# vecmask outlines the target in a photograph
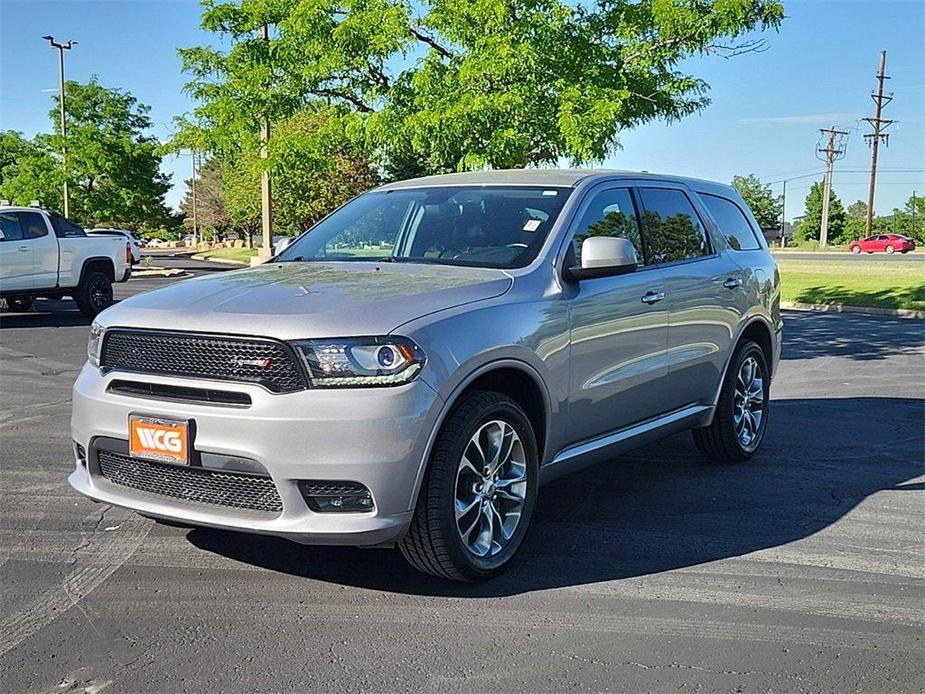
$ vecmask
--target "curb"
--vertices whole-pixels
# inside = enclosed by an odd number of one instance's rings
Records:
[[[890,309],[874,307],[865,307],[836,304],[817,304],[781,301],[781,308],[793,310],[866,315],[879,316],[885,316],[921,320],[925,319],[925,310],[899,309]]]
[[[210,262],[224,264],[241,266],[244,267],[249,265],[249,263],[245,263],[240,261],[222,258],[207,258],[200,254],[193,254],[190,259],[206,262]]]
[[[184,270],[177,268],[173,268],[169,269],[133,270],[130,279],[136,278],[155,277],[171,277],[180,276],[186,274]]]

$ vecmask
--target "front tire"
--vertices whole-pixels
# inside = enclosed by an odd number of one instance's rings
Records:
[[[81,313],[90,318],[94,318],[98,314],[113,303],[113,296],[112,283],[107,275],[99,271],[92,271],[86,275],[82,284],[76,290],[73,296]]]
[[[746,340],[738,345],[725,376],[713,422],[709,426],[693,430],[694,442],[701,453],[710,460],[725,463],[737,463],[746,460],[756,453],[763,440],[768,425],[770,373],[763,350],[754,341]]]
[[[859,255],[861,251],[860,247],[856,245],[851,248],[851,252],[856,255]]]
[[[447,419],[437,439],[421,489],[410,529],[398,546],[410,565],[425,573],[457,581],[474,581],[487,579],[505,570],[523,542],[535,507],[539,472],[539,464],[535,434],[523,409],[511,398],[495,392],[475,391],[465,397]]]

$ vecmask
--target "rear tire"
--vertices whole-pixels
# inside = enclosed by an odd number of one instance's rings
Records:
[[[398,546],[406,560],[421,572],[456,581],[484,580],[500,573],[507,568],[521,545],[528,529],[536,501],[539,465],[535,434],[523,409],[509,397],[495,392],[473,391],[458,404],[442,427],[431,455],[410,528]],[[499,460],[495,468],[491,467],[494,459]]]
[[[770,378],[766,358],[762,349],[754,341],[746,340],[738,345],[725,376],[713,421],[709,426],[692,430],[693,438],[699,451],[710,460],[723,463],[738,463],[746,460],[756,453],[763,440],[768,425]],[[749,378],[748,373],[750,365],[758,370]]]
[[[90,318],[94,317],[113,303],[113,296],[112,283],[107,275],[99,271],[91,271],[85,276],[83,281],[74,292],[73,297],[81,313]]]
[[[888,245],[886,248],[886,252],[889,254],[893,254],[895,253],[895,249],[893,245]]]
[[[33,297],[10,297],[12,298],[0,299],[0,311],[12,313],[17,312],[26,312],[30,310],[33,305],[34,300]]]

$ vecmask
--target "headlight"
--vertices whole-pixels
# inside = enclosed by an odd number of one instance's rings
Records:
[[[99,367],[100,350],[101,350],[103,336],[105,331],[102,326],[95,322],[93,322],[90,328],[87,350],[88,359],[94,366]]]
[[[370,338],[352,338],[328,340],[307,340],[294,343],[308,370],[312,387],[358,387],[399,385],[411,381],[425,364],[425,356],[419,347],[408,338],[387,336]]]

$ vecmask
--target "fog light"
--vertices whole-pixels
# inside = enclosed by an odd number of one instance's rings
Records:
[[[357,482],[341,481],[301,480],[297,483],[302,495],[310,509],[316,512],[327,513],[368,512],[373,511],[375,507],[369,490],[363,485]]]

